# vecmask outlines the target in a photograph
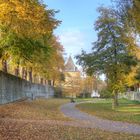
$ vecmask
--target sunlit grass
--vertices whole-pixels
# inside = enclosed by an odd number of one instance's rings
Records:
[[[140,112],[140,106],[136,105],[138,106],[132,106],[124,107],[120,107],[116,109],[117,111],[128,112],[136,112],[134,113]]]
[[[121,105],[114,110],[112,110],[112,107],[111,100],[103,100],[102,102],[100,99],[98,103],[96,100],[96,103],[85,103],[77,105],[77,107],[81,110],[93,115],[95,115],[102,118],[111,120],[127,122],[133,123],[137,123],[140,124],[140,102],[136,101],[131,101],[123,99],[122,98],[119,102],[120,104]]]

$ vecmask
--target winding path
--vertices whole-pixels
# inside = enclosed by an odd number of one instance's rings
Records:
[[[82,112],[75,107],[76,103],[70,103],[66,104],[62,106],[61,105],[61,110],[64,114],[65,115],[73,119],[75,119],[79,122],[76,122],[81,124],[78,124],[84,127],[91,128],[96,128],[108,131],[117,132],[131,133],[136,134],[140,134],[140,125],[127,123],[116,121],[106,120],[99,118],[95,116],[92,116],[86,113]]]

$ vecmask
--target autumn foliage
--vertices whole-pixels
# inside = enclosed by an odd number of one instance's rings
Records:
[[[40,82],[45,83],[45,80],[55,80],[60,74],[60,70],[63,69],[63,56],[62,58],[63,47],[53,33],[55,28],[61,23],[59,20],[55,19],[55,14],[58,12],[49,8],[38,0],[0,0],[0,52],[1,68],[3,71],[11,73],[34,82]]]

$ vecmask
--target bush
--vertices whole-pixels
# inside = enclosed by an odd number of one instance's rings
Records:
[[[55,90],[54,97],[58,98],[62,98],[62,88],[60,87],[55,87]]]
[[[112,98],[112,92],[110,90],[106,89],[102,90],[100,92],[100,97],[103,98]]]

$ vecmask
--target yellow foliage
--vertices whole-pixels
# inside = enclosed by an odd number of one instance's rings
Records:
[[[18,58],[19,63],[18,65],[21,67],[25,66],[27,68],[33,67],[33,73],[36,74],[40,75],[42,77],[54,79],[60,74],[60,69],[63,69],[64,65],[64,61],[62,56],[62,52],[63,50],[61,45],[57,39],[53,34],[53,30],[58,26],[59,22],[59,21],[54,18],[55,11],[53,10],[47,9],[42,3],[37,0],[0,0],[0,25],[4,26],[10,32],[15,33],[18,37],[31,39],[32,40],[39,42],[38,44],[40,44],[44,47],[40,47],[40,49],[36,48],[33,46],[34,51],[31,55],[31,60],[30,61],[25,58],[20,58],[19,59],[20,54],[16,54],[19,55],[19,56],[11,56],[10,52],[8,52],[10,60],[10,64],[14,67],[18,64],[16,62]],[[29,50],[28,43],[25,47],[25,50]],[[5,57],[5,54],[3,54],[3,57]],[[16,65],[13,64],[16,63]]]
[[[139,82],[135,79],[137,68],[138,67],[133,67],[131,72],[127,75],[125,77],[125,82],[127,86],[132,86],[136,84],[137,83]]]

